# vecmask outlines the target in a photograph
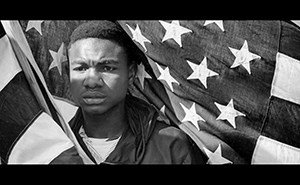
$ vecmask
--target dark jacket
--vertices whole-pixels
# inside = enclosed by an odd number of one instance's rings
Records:
[[[158,115],[157,111],[147,103],[140,99],[132,96],[127,96],[126,101],[126,107],[129,127],[126,130],[122,135],[116,147],[110,155],[108,156],[103,164],[206,164],[207,159],[191,139],[181,130],[175,126],[171,126],[157,119]],[[95,160],[87,148],[79,134],[79,129],[83,122],[83,117],[80,109],[79,109],[69,123],[78,141],[89,157],[95,162]]]

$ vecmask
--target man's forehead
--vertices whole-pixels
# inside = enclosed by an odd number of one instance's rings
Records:
[[[86,62],[84,63],[91,63],[95,64],[100,63],[107,63],[112,64],[121,63],[126,63],[127,59],[127,56],[125,50],[120,46],[115,43],[110,41],[106,39],[83,39],[77,41],[71,45],[69,52],[70,63],[74,64]]]
[[[111,53],[118,52],[124,52],[125,50],[124,48],[115,42],[107,39],[91,38],[85,38],[87,39],[82,39],[75,42],[71,45],[70,50],[80,50],[87,52],[104,52],[108,53],[113,52]],[[77,52],[79,51],[75,51]]]

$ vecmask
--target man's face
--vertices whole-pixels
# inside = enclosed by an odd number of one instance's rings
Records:
[[[127,56],[124,49],[114,42],[105,39],[91,38],[79,40],[72,44],[69,50],[71,92],[75,102],[86,112],[93,114],[102,114],[119,104],[124,102],[127,90],[129,77],[131,73],[127,65]]]

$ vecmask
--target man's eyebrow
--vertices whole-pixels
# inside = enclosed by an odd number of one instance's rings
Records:
[[[109,59],[95,60],[91,60],[87,61],[80,59],[76,59],[74,60],[70,63],[75,64],[86,64],[93,63],[94,65],[101,64],[118,64],[121,63],[117,60],[113,59]]]
[[[71,64],[85,64],[88,63],[84,60],[80,59],[76,59],[72,61],[71,60]]]
[[[117,60],[113,59],[104,59],[97,61],[92,61],[95,62],[97,64],[117,64],[121,63]]]

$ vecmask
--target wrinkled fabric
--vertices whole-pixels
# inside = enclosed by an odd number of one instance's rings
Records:
[[[297,34],[296,29],[287,30],[286,26],[290,25],[282,21],[240,20],[227,20],[223,21],[225,31],[224,32],[215,24],[204,26],[205,20],[180,20],[180,25],[193,31],[192,32],[181,35],[182,44],[182,48],[175,44],[172,39],[162,42],[162,38],[166,31],[158,21],[149,21],[132,20],[128,21],[118,21],[129,35],[132,36],[128,26],[134,29],[138,25],[143,35],[152,42],[150,44],[146,42],[147,52],[144,52],[148,59],[142,62],[145,66],[145,71],[149,72],[152,78],[145,78],[144,83],[144,89],[141,88],[140,81],[135,83],[137,89],[141,90],[146,97],[152,103],[159,108],[165,104],[170,111],[166,113],[172,122],[181,124],[180,117],[183,113],[179,103],[188,102],[192,102],[199,106],[198,113],[206,121],[199,121],[198,123],[200,130],[195,129],[191,131],[193,135],[203,143],[205,147],[214,152],[217,144],[222,142],[222,156],[230,160],[235,164],[250,163],[257,140],[264,128],[264,124],[269,106],[270,91],[274,73],[274,67],[276,64],[276,53],[286,47],[292,47],[297,45],[295,41],[290,45],[291,38],[298,38],[291,35],[291,30]],[[243,66],[231,68],[234,61],[235,57],[229,48],[240,49],[245,41],[247,41],[249,51],[261,57],[250,62],[251,75],[249,74]],[[189,67],[187,60],[198,65],[202,61],[205,56],[207,59],[207,68],[219,74],[219,75],[207,78],[207,88],[204,87],[200,80],[186,80],[192,72],[190,65]],[[163,67],[168,67],[173,78],[177,80],[180,85],[173,84],[174,92],[170,92],[167,96],[170,99],[166,101],[165,95],[162,89],[155,86],[162,81],[156,81],[160,72],[156,69],[157,64]],[[220,112],[215,103],[226,105],[232,98],[236,109],[247,116],[239,116],[235,118],[236,128],[232,127],[226,120],[216,120]],[[270,125],[270,129],[275,128],[268,135],[273,138],[282,131]],[[204,133],[211,135],[216,136],[216,140],[204,137]],[[191,129],[193,129],[193,125],[182,123]],[[145,50],[136,42],[137,46],[143,51]],[[146,63],[150,63],[150,68]],[[161,99],[160,103],[157,99]],[[290,140],[288,136],[286,140]]]
[[[19,72],[10,82],[0,93],[0,147],[0,155],[2,159],[7,163],[11,150],[18,139],[26,130],[40,113],[42,111],[31,90],[27,82],[25,77],[24,72]]]
[[[204,26],[206,20],[180,20],[180,25],[192,29],[193,33],[182,34],[182,48],[172,39],[162,42],[163,37],[166,31],[158,21],[153,20],[134,20],[124,21],[120,20],[119,22],[127,33],[132,36],[127,25],[134,29],[138,23],[142,33],[151,43],[145,43],[147,48],[146,59],[141,61],[151,78],[145,78],[143,87],[137,78],[131,88],[132,94],[142,98],[152,104],[158,109],[165,108],[166,119],[172,124],[180,124],[181,128],[188,128],[183,131],[189,134],[198,143],[202,144],[213,153],[220,143],[222,150],[222,156],[236,164],[250,164],[254,149],[260,136],[265,136],[296,147],[300,147],[299,137],[300,129],[299,123],[300,117],[299,105],[269,95],[274,75],[274,69],[277,64],[276,55],[280,52],[300,61],[299,43],[300,39],[299,28],[288,21],[272,20],[223,20],[224,32],[215,23]],[[57,21],[45,20],[42,25],[42,36],[34,29],[25,32],[28,21],[20,21],[37,62],[46,79],[49,90],[55,95],[72,100],[69,90],[67,62],[62,62],[62,76],[55,67],[49,71],[49,66],[53,60],[48,50],[57,51],[63,42],[67,44],[70,33],[82,21],[70,20]],[[241,66],[230,69],[235,57],[229,48],[240,49],[246,39],[248,43],[249,51],[262,57],[250,62],[251,75]],[[198,64],[203,60],[206,55],[208,68],[220,74],[207,79],[207,89],[199,80],[186,80],[192,71],[186,60]],[[225,105],[230,99],[234,99],[234,108],[247,115],[236,118],[236,130],[226,121],[215,119],[220,113],[214,102]],[[178,102],[182,102],[192,101],[199,105],[197,111],[206,121],[198,121],[199,130],[189,123],[181,123],[179,116],[185,115]],[[157,80],[152,61],[164,67],[168,66],[172,75],[181,85],[174,85],[175,93],[167,93],[161,81]],[[140,47],[141,51],[145,49]]]
[[[207,159],[205,157],[199,150],[192,141],[183,131],[178,128],[170,126],[163,122],[157,120],[158,114],[155,109],[142,100],[129,95],[126,100],[126,107],[128,119],[128,126],[122,135],[115,149],[107,158],[104,162],[104,164],[205,164]],[[70,122],[70,125],[83,149],[84,149],[89,157],[95,162],[95,159],[94,159],[84,143],[78,132],[80,127],[83,123],[83,117],[80,109],[78,109],[77,113]]]

